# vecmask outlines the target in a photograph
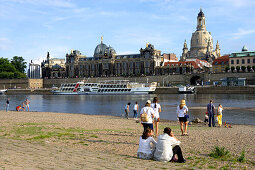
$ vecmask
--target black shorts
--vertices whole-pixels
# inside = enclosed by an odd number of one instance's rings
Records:
[[[179,122],[187,122],[187,118],[185,117],[179,117]]]

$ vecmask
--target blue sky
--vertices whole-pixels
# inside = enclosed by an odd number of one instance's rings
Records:
[[[218,39],[222,54],[240,51],[243,45],[247,46],[249,50],[255,50],[255,0],[139,0],[0,0],[0,57],[11,58],[16,55],[24,57],[26,61],[35,60],[40,61],[45,58],[48,50],[52,57],[61,58],[65,58],[65,54],[70,52],[71,49],[77,49],[87,56],[92,56],[96,45],[100,43],[100,37],[104,36],[104,43],[113,47],[118,54],[139,53],[139,49],[145,47],[146,42],[149,42],[164,53],[175,53],[178,57],[181,55],[184,41],[186,38],[189,47],[192,32],[196,30],[196,18],[201,6],[205,14],[207,30],[211,32],[214,40],[214,48]]]

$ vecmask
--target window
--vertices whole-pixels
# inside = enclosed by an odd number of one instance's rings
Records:
[[[234,64],[234,60],[231,60],[231,64]]]
[[[245,60],[243,58],[242,60],[242,64],[245,64]]]
[[[247,59],[247,63],[250,63],[250,59]]]
[[[239,64],[239,60],[235,60],[237,61],[237,64]]]
[[[253,63],[255,63],[255,58],[253,58]]]

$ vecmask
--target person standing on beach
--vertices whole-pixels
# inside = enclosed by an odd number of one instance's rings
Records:
[[[10,100],[9,97],[6,102],[6,112],[8,112],[9,108],[9,104]]]
[[[156,135],[158,135],[158,125],[160,121],[160,117],[159,114],[161,111],[161,107],[159,103],[158,105],[158,98],[156,97],[154,97],[153,102],[151,105],[151,106],[153,109],[155,113],[154,119]]]
[[[135,119],[137,119],[137,114],[139,106],[138,107],[138,102],[136,100],[136,102],[133,109],[134,114],[133,117]]]
[[[215,118],[214,120],[215,106],[213,104],[213,100],[210,100],[210,102],[207,106],[207,111],[209,115],[209,122],[208,126],[211,127],[211,126],[215,127]]]
[[[131,103],[129,102],[125,107],[126,118],[128,119],[130,110],[130,107]]]
[[[179,119],[180,127],[182,134],[182,136],[188,136],[187,132],[188,122],[187,118],[189,118],[185,115],[189,115],[186,113],[188,113],[188,109],[186,105],[184,98],[182,101],[181,99],[181,104],[177,106],[177,111],[176,111],[178,119]],[[185,126],[184,132],[183,129],[183,123]]]
[[[151,107],[151,101],[149,100],[148,99],[145,105],[146,106],[142,108],[140,113],[141,123],[143,125],[144,129],[144,131],[148,128],[149,128],[153,130],[153,120],[155,113],[153,109]]]
[[[26,110],[29,111],[29,106],[30,102],[26,97],[25,104],[25,112]]]
[[[222,114],[223,108],[221,104],[219,104],[217,114],[217,118],[219,127],[223,126],[222,125]]]

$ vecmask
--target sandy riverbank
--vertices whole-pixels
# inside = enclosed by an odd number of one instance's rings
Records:
[[[169,169],[192,168],[200,168],[204,169],[225,167],[234,168],[246,167],[249,169],[254,169],[255,151],[255,142],[254,140],[255,130],[254,126],[244,125],[233,125],[233,128],[210,128],[204,125],[191,125],[189,129],[189,136],[180,136],[180,131],[178,126],[178,122],[160,122],[160,132],[161,134],[165,126],[169,126],[173,129],[176,136],[182,143],[181,144],[187,163],[183,164],[158,162],[136,159],[136,152],[138,148],[139,138],[143,130],[141,124],[137,123],[132,119],[128,120],[120,117],[104,116],[98,116],[75,114],[40,112],[16,112],[12,111],[8,112],[0,111],[0,167],[6,169],[99,169]],[[228,161],[222,161],[211,158],[208,155],[215,145],[222,146],[229,150],[232,156]],[[236,161],[242,150],[245,150],[245,156],[248,161],[244,163],[240,163]]]

